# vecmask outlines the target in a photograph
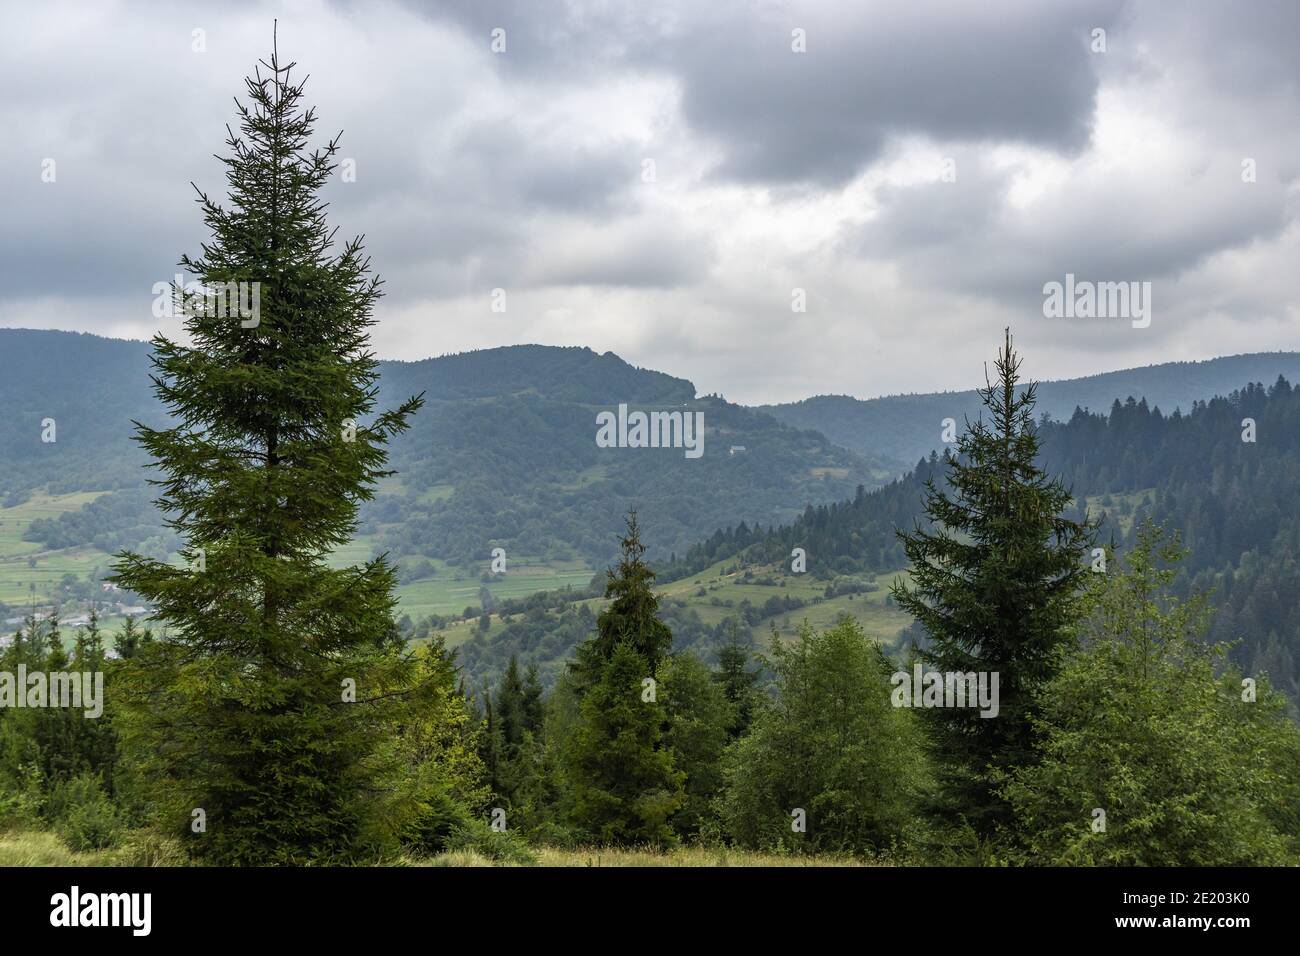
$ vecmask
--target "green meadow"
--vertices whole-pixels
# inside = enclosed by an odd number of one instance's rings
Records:
[[[826,582],[781,566],[736,568],[734,560],[719,562],[691,577],[663,584],[657,589],[664,599],[682,602],[710,626],[735,615],[743,600],[761,608],[772,596],[800,598],[805,606],[766,618],[748,630],[758,646],[765,646],[774,630],[783,637],[791,637],[802,622],[824,628],[845,613],[859,621],[870,636],[891,647],[911,619],[885,601],[893,575],[877,575],[873,587],[865,593],[824,598]],[[92,547],[42,551],[41,545],[23,540],[23,534],[32,521],[75,511],[106,492],[87,492],[63,495],[38,494],[17,507],[0,508],[0,599],[18,612],[34,598],[37,604],[56,603],[81,610],[63,594],[65,574],[83,579],[109,568],[113,556]],[[472,568],[452,566],[439,559],[428,559],[434,574],[398,586],[399,612],[417,622],[431,615],[459,616],[468,608],[481,607],[480,589],[486,587],[497,601],[523,598],[540,591],[586,587],[597,570],[580,561],[542,561],[526,555],[508,559],[507,573],[482,579],[491,562]],[[378,538],[363,534],[331,555],[330,563],[339,567],[362,563],[375,555]],[[478,618],[450,623],[442,632],[449,646],[457,646],[478,632],[480,624]],[[450,494],[450,487],[436,487],[422,493],[422,500],[435,500]],[[124,622],[119,615],[104,615],[105,629],[114,630]],[[488,637],[505,627],[499,615],[491,614]],[[602,598],[584,601],[597,613],[603,605]],[[1099,502],[1089,499],[1090,509],[1101,510]],[[402,566],[421,560],[407,557]],[[1129,496],[1136,505],[1142,493]]]
[[[43,550],[40,544],[23,540],[23,534],[34,519],[56,518],[61,514],[77,510],[106,492],[86,492],[56,496],[38,494],[17,507],[0,508],[0,601],[13,606],[28,603],[34,594],[38,603],[48,603],[59,598],[63,577],[69,573],[82,578],[99,568],[108,568],[111,556],[90,546],[52,551]]]

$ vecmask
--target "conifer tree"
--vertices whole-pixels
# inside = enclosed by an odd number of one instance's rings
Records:
[[[523,701],[522,706],[524,726],[526,730],[536,736],[540,735],[543,727],[544,719],[544,711],[543,690],[536,665],[531,663],[525,673],[523,688]]]
[[[347,858],[358,851],[364,820],[371,808],[387,710],[407,689],[413,667],[396,646],[394,571],[382,556],[356,567],[332,568],[325,559],[352,536],[358,504],[373,497],[373,483],[384,475],[385,445],[422,403],[414,397],[395,410],[376,414],[377,370],[367,336],[380,286],[357,238],[337,249],[320,194],[335,168],[338,140],[310,149],[316,114],[303,104],[303,85],[275,53],[246,79],[246,102],[237,102],[238,132],[228,130],[225,172],[230,197],[224,204],[195,189],[210,237],[197,257],[183,256],[179,263],[207,289],[243,283],[239,305],[259,304],[252,314],[208,307],[214,300],[176,288],[190,344],[154,337],[155,392],[174,417],[169,428],[137,427],[137,437],[161,471],[159,504],[185,542],[182,568],[125,552],[117,558],[115,582],[152,601],[168,635],[136,650],[121,674],[137,752],[147,755],[160,814],[195,854],[221,863],[266,863]],[[204,808],[207,832],[195,835],[189,825],[192,808]]]
[[[760,670],[750,669],[749,664],[754,655],[748,647],[739,641],[736,625],[732,622],[729,639],[718,651],[718,669],[712,676],[721,686],[726,698],[733,708],[732,720],[728,730],[728,736],[733,739],[744,735],[748,730],[752,717],[756,693],[756,685],[760,677]]]
[[[608,570],[605,597],[610,602],[597,618],[597,634],[590,648],[603,660],[610,660],[618,643],[628,642],[646,662],[649,676],[653,676],[659,663],[671,648],[672,632],[658,617],[658,599],[652,589],[655,574],[644,561],[645,545],[641,540],[636,511],[631,511],[626,520],[626,533],[620,540],[622,554],[618,567]]]
[[[504,788],[501,778],[502,748],[502,734],[500,725],[497,719],[490,689],[485,687],[483,693],[484,718],[483,723],[483,732],[479,740],[479,755],[485,769],[487,785],[494,794],[502,795]]]
[[[619,565],[607,573],[606,597],[611,601],[597,619],[597,633],[576,648],[576,659],[570,666],[579,703],[578,722],[565,753],[573,822],[578,828],[602,843],[664,843],[674,839],[669,820],[683,802],[683,773],[673,768],[673,756],[663,738],[669,717],[654,694],[646,695],[646,681],[671,648],[672,633],[657,616],[658,600],[650,587],[655,575],[643,561],[644,550],[635,512],[629,513]]]
[[[504,753],[508,760],[516,755],[525,733],[524,696],[524,685],[519,673],[517,655],[512,654],[505,673],[501,680],[497,695],[497,714]]]
[[[114,646],[120,658],[127,659],[133,657],[141,645],[147,645],[153,638],[148,628],[141,629],[136,626],[135,619],[132,615],[126,618],[121,630],[114,639]]]
[[[673,755],[663,744],[664,713],[656,703],[644,700],[645,660],[630,642],[619,642],[597,680],[581,698],[579,722],[569,755],[569,775],[574,821],[581,830],[601,844],[670,844],[675,837],[669,822],[684,800],[684,773],[673,768]]]
[[[958,440],[957,455],[947,457],[947,488],[927,479],[924,503],[931,527],[898,532],[911,566],[911,584],[897,582],[891,590],[900,607],[915,616],[928,636],[928,646],[918,651],[925,666],[938,672],[996,672],[999,676],[999,714],[985,719],[976,708],[939,707],[923,711],[933,722],[945,795],[980,833],[1008,820],[1008,807],[991,790],[999,771],[1032,761],[1032,719],[1036,712],[1035,696],[1059,667],[1058,649],[1070,640],[1080,612],[1080,591],[1089,566],[1083,560],[1095,537],[1095,526],[1062,516],[1073,503],[1072,493],[1038,466],[1039,441],[1034,424],[1035,384],[1019,388],[1021,358],[1014,352],[1009,331],[995,364],[997,375],[980,393],[989,417],[970,422]]]

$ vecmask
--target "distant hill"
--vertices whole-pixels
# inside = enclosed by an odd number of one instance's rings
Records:
[[[960,428],[965,416],[975,417],[981,408],[978,394],[973,390],[902,395],[863,400],[847,396],[818,396],[791,403],[757,407],[791,426],[819,431],[834,442],[855,451],[887,458],[901,471],[912,468],[920,458],[941,447],[942,420],[953,417]],[[1177,408],[1187,413],[1193,402],[1227,394],[1249,382],[1273,382],[1280,374],[1290,381],[1300,381],[1300,351],[1246,354],[1195,362],[1173,362],[1060,381],[1043,382],[1039,384],[1037,414],[1048,414],[1057,421],[1068,420],[1076,407],[1106,413],[1116,399],[1145,398],[1149,406],[1170,414]]]
[[[428,404],[391,447],[390,465],[399,472],[363,510],[359,538],[364,553],[385,550],[403,560],[435,559],[461,565],[486,564],[494,547],[539,561],[570,560],[600,568],[616,551],[616,535],[627,507],[643,510],[653,554],[664,558],[698,540],[702,529],[743,520],[777,523],[793,517],[806,501],[829,501],[852,493],[858,484],[877,485],[888,473],[878,462],[836,446],[825,438],[716,398],[698,398],[690,381],[632,366],[611,353],[533,345],[493,349],[413,362],[381,362],[381,403],[391,405],[411,394],[424,393]],[[37,489],[55,494],[109,490],[115,493],[26,532],[51,548],[133,546],[136,540],[163,541],[145,486],[147,459],[131,439],[133,419],[159,426],[166,420],[150,389],[149,345],[65,332],[0,329],[0,471],[0,503],[18,504]],[[682,449],[596,447],[596,414],[624,403],[633,408],[704,412],[704,457],[687,460]],[[43,421],[54,419],[55,442],[42,441]]]

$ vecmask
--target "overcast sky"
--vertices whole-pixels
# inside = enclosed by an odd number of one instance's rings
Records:
[[[205,238],[189,182],[219,194],[223,181],[216,161],[243,77],[270,50],[272,19],[279,17],[280,54],[305,70],[322,137],[343,130],[341,155],[356,161],[356,182],[332,182],[327,195],[341,233],[361,233],[387,287],[374,337],[380,356],[409,359],[514,343],[582,345],[693,380],[699,389],[746,403],[971,387],[1009,324],[1035,378],[1060,378],[1165,361],[1300,347],[1300,3],[1055,2],[838,3],[616,2],[197,3],[0,2],[0,326],[71,329],[138,339],[179,324],[151,316],[152,288]],[[1153,320],[1044,318],[1043,285],[1069,274],[1091,281],[1150,281]],[[506,289],[506,312],[491,311],[494,288]],[[792,311],[793,289],[805,290],[806,312]],[[492,51],[495,29],[504,30],[505,51]]]

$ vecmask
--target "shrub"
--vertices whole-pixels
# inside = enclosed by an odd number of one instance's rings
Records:
[[[535,865],[538,859],[524,840],[511,831],[497,831],[484,821],[475,819],[455,827],[450,835],[445,848],[448,852],[474,852],[495,862],[526,866]]]
[[[87,772],[65,781],[57,782],[51,789],[45,814],[69,848],[78,852],[111,848],[117,845],[122,829],[117,808],[103,789],[98,775]]]

